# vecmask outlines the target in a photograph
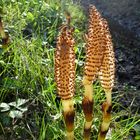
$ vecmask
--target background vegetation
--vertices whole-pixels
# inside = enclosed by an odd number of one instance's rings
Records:
[[[13,140],[21,140],[25,139],[30,140],[60,140],[64,139],[65,133],[64,124],[62,116],[60,99],[56,96],[56,87],[54,79],[54,51],[56,43],[56,39],[60,28],[65,22],[65,11],[69,11],[71,15],[72,19],[71,25],[75,27],[74,35],[76,42],[75,48],[76,58],[76,72],[77,70],[76,81],[75,106],[77,112],[75,120],[75,140],[82,140],[83,119],[84,119],[81,107],[83,89],[81,84],[85,54],[84,47],[85,43],[83,37],[86,31],[87,22],[87,18],[78,3],[74,4],[72,0],[18,0],[0,0],[0,16],[2,16],[5,28],[9,32],[11,41],[9,47],[3,48],[1,44],[0,53],[0,140],[4,140],[8,139]],[[126,108],[118,102],[119,95],[114,90],[112,123],[107,137],[111,140],[126,140],[130,139],[140,140],[140,124],[139,115],[136,110],[134,113],[130,108]],[[92,133],[92,139],[96,139],[102,115],[101,109],[101,105],[105,98],[102,89],[97,81],[94,85],[95,92],[94,99],[95,104],[94,113],[95,111]]]

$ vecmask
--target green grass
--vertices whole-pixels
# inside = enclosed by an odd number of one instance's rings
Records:
[[[75,139],[78,140],[82,139],[83,122],[84,118],[82,111],[81,105],[83,89],[82,84],[83,63],[85,58],[84,53],[84,43],[83,36],[85,32],[87,24],[87,19],[79,5],[73,4],[72,0],[21,0],[18,1],[14,0],[1,0],[0,4],[1,14],[0,14],[3,18],[5,29],[7,29],[10,35],[11,43],[7,49],[0,48],[0,103],[7,103],[15,102],[19,99],[24,99],[28,100],[27,103],[21,105],[21,110],[26,106],[28,110],[22,113],[22,117],[18,118],[18,115],[12,118],[8,113],[19,109],[10,105],[10,109],[7,111],[0,112],[0,139],[14,139],[19,140],[23,139],[34,140],[60,140],[64,139],[65,133],[65,129],[61,109],[61,105],[56,97],[56,86],[54,80],[54,51],[57,37],[60,27],[66,20],[64,15],[67,10],[71,13],[72,19],[72,26],[76,27],[74,35],[76,40],[75,50],[76,56],[76,69],[77,73],[76,78],[76,84],[75,103],[77,114],[76,112],[75,127]],[[138,114],[133,115],[126,109],[124,107],[122,112],[114,112],[113,115],[111,127],[111,135],[109,135],[109,140],[120,140],[127,139],[130,133],[130,130],[134,129],[136,125],[140,128]],[[102,114],[100,106],[105,99],[103,92],[98,82],[94,84],[95,92],[94,98],[95,104],[95,113],[92,134],[92,139],[96,139]],[[120,119],[116,121],[117,118],[122,118],[126,113],[127,112],[129,117],[126,119]],[[114,106],[121,106],[114,101]]]

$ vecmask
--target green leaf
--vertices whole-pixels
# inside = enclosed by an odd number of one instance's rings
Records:
[[[28,12],[27,15],[27,20],[32,21],[34,20],[34,15],[30,12]]]
[[[12,110],[14,111],[10,111],[9,116],[14,119],[15,118],[22,118],[23,114],[23,112],[16,110]]]
[[[140,140],[140,135],[138,136],[137,137],[136,135],[135,140]]]
[[[0,60],[0,64],[5,65],[5,62],[2,60]]]
[[[29,101],[30,100],[22,99],[16,99],[18,100],[14,102],[10,102],[9,105],[12,106],[16,107],[17,108],[22,105],[23,105]]]
[[[1,114],[0,115],[0,121],[2,125],[6,127],[7,126],[11,125],[12,121],[12,119],[10,118],[11,117],[6,114],[8,113],[3,113]]]
[[[23,107],[25,108],[21,107],[16,108],[18,109],[24,113],[25,112],[28,110],[27,107]]]
[[[0,106],[1,109],[2,107],[1,112],[5,112],[10,110],[10,106],[6,103],[1,103]]]
[[[74,29],[76,30],[73,32],[78,33],[81,32],[77,29]]]

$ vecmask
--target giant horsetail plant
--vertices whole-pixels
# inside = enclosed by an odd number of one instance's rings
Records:
[[[7,48],[7,47],[10,42],[9,35],[4,29],[2,21],[2,18],[0,16],[0,35],[2,39],[2,48],[5,48],[3,49]]]
[[[57,88],[58,95],[59,95],[62,101],[63,113],[64,118],[66,127],[67,135],[67,140],[74,140],[74,117],[75,115],[73,98],[75,90],[75,61],[74,44],[75,42],[73,36],[73,27],[70,26],[70,16],[68,12],[67,15],[67,23],[61,27],[61,30],[59,35],[57,39],[57,42],[55,54],[55,77]]]
[[[100,129],[98,137],[98,140],[104,140],[107,132],[108,131],[111,119],[111,111],[112,105],[111,100],[112,102],[111,94],[114,83],[114,79],[115,67],[113,46],[108,26],[107,21],[101,17],[100,13],[97,10],[95,6],[91,5],[89,11],[89,23],[88,32],[86,36],[85,35],[86,41],[86,58],[84,74],[83,80],[83,84],[85,89],[82,105],[85,117],[84,136],[84,140],[89,140],[90,138],[90,133],[93,117],[93,89],[92,84],[98,77],[100,81],[106,95],[106,102],[103,103],[102,108],[103,114],[103,118]]]
[[[86,36],[85,35],[86,41],[86,58],[84,72],[83,80],[84,90],[85,88],[82,104],[83,111],[85,116],[84,135],[84,140],[90,140],[90,132],[92,124],[93,118],[93,88],[92,83],[98,78],[100,81],[106,95],[106,100],[102,106],[103,116],[101,125],[98,137],[98,140],[104,140],[110,124],[111,118],[112,100],[111,96],[114,83],[115,63],[113,47],[111,37],[108,26],[107,21],[101,17],[100,13],[97,11],[96,7],[92,5],[89,11],[89,23],[88,32]],[[74,140],[74,117],[75,115],[73,98],[75,89],[74,87],[75,79],[75,61],[74,44],[75,42],[73,36],[73,29],[70,25],[70,16],[71,15],[67,14],[67,24],[62,27],[60,33],[57,40],[57,44],[55,54],[55,77],[58,94],[62,101],[63,113],[66,126],[67,134],[67,140]]]

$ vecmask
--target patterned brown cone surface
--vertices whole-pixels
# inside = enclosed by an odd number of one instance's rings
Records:
[[[114,73],[115,69],[114,58],[114,54],[112,42],[111,37],[106,20],[102,18],[100,14],[97,10],[95,6],[91,6],[90,8],[89,15],[89,24],[88,33],[86,36],[86,53],[85,72],[84,81],[86,81],[87,85],[83,83],[85,88],[85,91],[84,96],[89,94],[87,93],[89,92],[91,94],[92,87],[91,86],[92,81],[95,81],[97,77],[99,77],[101,84],[104,90],[106,95],[107,101],[108,106],[111,106],[111,93],[114,83]],[[105,108],[103,111],[103,121],[101,127],[102,130],[100,134],[102,133],[101,138],[99,135],[98,139],[104,139],[108,129],[110,123],[111,117],[110,111],[106,114]]]
[[[102,45],[104,33],[103,29],[103,20],[100,14],[94,6],[91,6],[89,12],[89,21],[88,34],[86,36],[86,54],[85,71],[84,71],[86,78],[90,81],[95,81],[97,76],[102,62],[105,49],[104,45],[103,47]]]
[[[93,91],[92,82],[96,80],[99,71],[101,66],[104,54],[105,49],[102,45],[104,33],[103,29],[103,20],[100,14],[94,6],[91,6],[89,12],[89,23],[88,32],[86,36],[86,58],[84,75],[83,80],[83,84],[85,88],[85,90],[83,102],[83,108],[86,120],[84,128],[84,139],[87,140],[85,139],[89,140],[90,138],[90,131],[92,123],[93,113],[93,95],[92,97]],[[88,104],[87,105],[86,101],[92,101],[92,103]],[[90,110],[90,116],[89,113],[89,108]],[[90,122],[89,119],[89,115],[90,117]],[[92,112],[91,110],[92,108]]]
[[[61,32],[58,38],[57,43],[55,55],[55,79],[56,81],[58,94],[61,98],[62,99],[70,99],[74,94],[75,72],[75,61],[74,44],[74,40],[72,35],[73,33],[73,29],[66,26],[64,26],[61,30]]]
[[[89,16],[90,14],[89,23],[88,33],[86,36],[86,55],[85,70],[85,74],[87,78],[90,81],[95,80],[98,75],[102,85],[102,86],[104,89],[105,90],[111,90],[114,84],[114,75],[115,67],[114,60],[115,62],[113,47],[111,36],[109,30],[108,25],[106,20],[102,18],[100,14],[95,7],[96,6],[92,6],[90,7]]]
[[[74,45],[73,32],[73,28],[70,27],[70,18],[68,15],[67,20],[67,25],[64,25],[61,29],[60,35],[58,37],[56,49],[55,54],[55,76],[56,84],[58,95],[61,99],[62,100],[63,114],[66,126],[66,131],[67,129],[66,135],[67,135],[66,139],[69,140],[74,140],[74,116],[75,116],[73,99],[75,87],[75,60]]]
[[[99,140],[104,140],[108,131],[111,119],[112,99],[111,95],[112,93],[112,89],[114,85],[115,61],[113,47],[112,41],[108,26],[107,22],[104,18],[103,20],[104,26],[103,25],[104,31],[103,42],[102,44],[105,48],[104,55],[101,67],[100,66],[99,78],[102,86],[105,92],[106,96],[106,102],[103,103],[102,107],[103,113],[103,117],[99,134],[98,139]]]
[[[114,85],[114,80],[115,66],[115,62],[114,53],[112,41],[108,26],[107,22],[105,21],[107,20],[103,20],[104,26],[103,25],[104,30],[103,43],[102,43],[105,49],[104,51],[104,55],[101,67],[100,68],[99,77],[101,84],[103,88],[106,93],[109,92],[109,93],[111,92]]]

